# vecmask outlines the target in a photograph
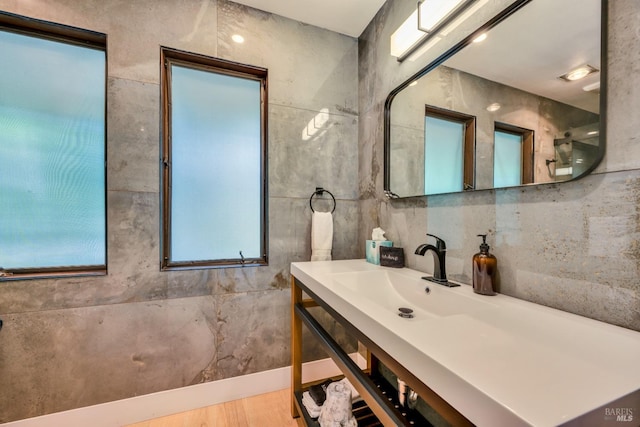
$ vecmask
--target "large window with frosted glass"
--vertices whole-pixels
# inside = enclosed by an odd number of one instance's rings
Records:
[[[162,269],[259,265],[267,263],[266,186],[266,94],[267,73],[264,69],[163,48],[163,118],[164,122],[163,155],[163,240]]]
[[[104,35],[4,14],[0,14],[0,134],[0,274],[4,280],[63,274],[104,274],[106,270],[105,99],[106,39]],[[28,30],[22,27],[23,22],[28,24]]]

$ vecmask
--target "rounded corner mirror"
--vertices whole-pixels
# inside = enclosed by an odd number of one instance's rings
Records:
[[[392,91],[385,104],[384,142],[385,148],[385,192],[390,198],[407,197],[560,182],[577,179],[589,174],[602,160],[605,148],[606,76],[606,45],[600,45],[606,34],[606,0],[520,0],[472,34],[485,34],[484,40],[475,43],[471,35]]]

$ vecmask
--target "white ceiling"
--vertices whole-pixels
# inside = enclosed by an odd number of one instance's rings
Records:
[[[373,18],[386,0],[232,0],[238,3],[295,20],[354,37],[359,37],[368,24]]]
[[[600,0],[536,0],[527,5],[524,11],[515,14],[491,31],[487,42],[468,48],[447,61],[448,65],[482,77],[594,112],[598,111],[598,97],[583,91],[581,87],[599,81],[599,73],[569,85],[556,78],[577,66],[587,63],[600,69],[599,38],[585,36],[599,34]],[[232,0],[238,3],[295,20],[358,38],[386,0]]]
[[[600,0],[535,0],[490,31],[486,41],[469,46],[453,57],[446,61],[445,65],[494,81],[596,113],[599,111],[599,92],[584,92],[583,86],[599,82],[600,72],[569,84],[557,78],[581,65],[588,64],[600,70]]]

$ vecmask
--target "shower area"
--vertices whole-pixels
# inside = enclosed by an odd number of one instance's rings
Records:
[[[547,160],[547,166],[555,181],[565,181],[581,175],[587,171],[595,162],[600,153],[599,142],[600,139],[599,122],[575,128],[570,128],[554,139],[554,146],[555,158]]]

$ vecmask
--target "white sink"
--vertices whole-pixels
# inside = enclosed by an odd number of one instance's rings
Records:
[[[577,425],[584,419],[583,425],[601,425],[605,415],[603,408],[631,408],[640,393],[640,333],[504,295],[486,296],[474,294],[470,285],[449,288],[420,279],[425,274],[408,268],[397,269],[373,265],[363,260],[343,260],[337,261],[292,263],[291,272],[313,295],[340,314],[344,319],[477,426],[542,426]],[[396,314],[401,306],[414,309],[414,319],[402,319]],[[428,285],[431,292],[427,295],[424,290]]]
[[[366,299],[385,309],[397,314],[400,307],[412,309],[414,317],[412,320],[424,320],[430,318],[472,313],[495,306],[478,298],[470,298],[460,292],[456,292],[457,288],[451,288],[421,279],[419,276],[404,274],[389,270],[379,271],[361,271],[345,273],[338,273],[331,276],[339,284],[348,289],[359,298]]]

